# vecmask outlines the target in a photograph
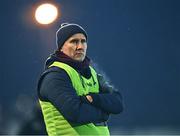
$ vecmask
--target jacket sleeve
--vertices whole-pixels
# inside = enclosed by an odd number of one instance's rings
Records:
[[[109,113],[110,114],[118,114],[123,111],[123,104],[122,97],[121,93],[107,82],[105,80],[101,75],[97,75],[98,80],[100,88],[100,92],[99,94],[91,93],[90,95],[92,96],[93,100],[92,105],[96,106],[96,107],[100,108],[105,111]]]
[[[108,120],[109,114],[108,114],[99,108],[84,102],[83,97],[78,96],[72,85],[70,78],[64,70],[60,70],[57,72],[50,72],[42,79],[39,91],[40,98],[46,99],[47,100],[53,104],[69,122],[74,123],[84,124],[89,123],[96,123],[103,122]]]

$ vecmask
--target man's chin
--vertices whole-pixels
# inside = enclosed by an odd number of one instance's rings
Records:
[[[85,56],[81,54],[77,54],[79,55],[76,55],[74,59],[77,61],[83,61],[85,57]]]
[[[82,62],[84,59],[84,57],[75,57],[77,58],[73,58],[77,61],[78,61]]]

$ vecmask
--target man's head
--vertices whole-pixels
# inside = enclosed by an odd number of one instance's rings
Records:
[[[56,38],[58,49],[59,50],[60,50],[65,54],[74,60],[79,61],[83,61],[86,55],[87,43],[87,35],[85,30],[80,26],[76,24],[62,24],[58,31],[56,33]]]

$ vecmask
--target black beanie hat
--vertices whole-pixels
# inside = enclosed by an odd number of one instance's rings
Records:
[[[64,23],[60,25],[62,26],[57,30],[56,35],[56,42],[58,49],[61,49],[66,40],[71,37],[71,36],[75,34],[80,33],[84,34],[84,35],[86,38],[87,41],[87,35],[86,31],[80,26],[81,25],[75,24]]]

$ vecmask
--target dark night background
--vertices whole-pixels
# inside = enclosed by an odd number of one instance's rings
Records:
[[[56,49],[55,40],[55,33],[62,22],[71,22],[80,24],[87,30],[89,38],[88,41],[88,54],[96,64],[97,68],[104,73],[115,86],[120,89],[124,97],[125,109],[122,114],[111,116],[109,124],[112,134],[180,134],[180,53],[180,0],[59,0],[55,1],[58,5],[60,9],[61,15],[56,22],[47,26],[38,25],[35,21],[32,14],[35,7],[41,1],[35,0],[1,0],[0,9],[0,28],[1,43],[0,50],[0,118],[0,134],[43,134],[43,126],[40,114],[36,107],[36,84],[39,76],[43,69],[44,62],[50,53]]]

